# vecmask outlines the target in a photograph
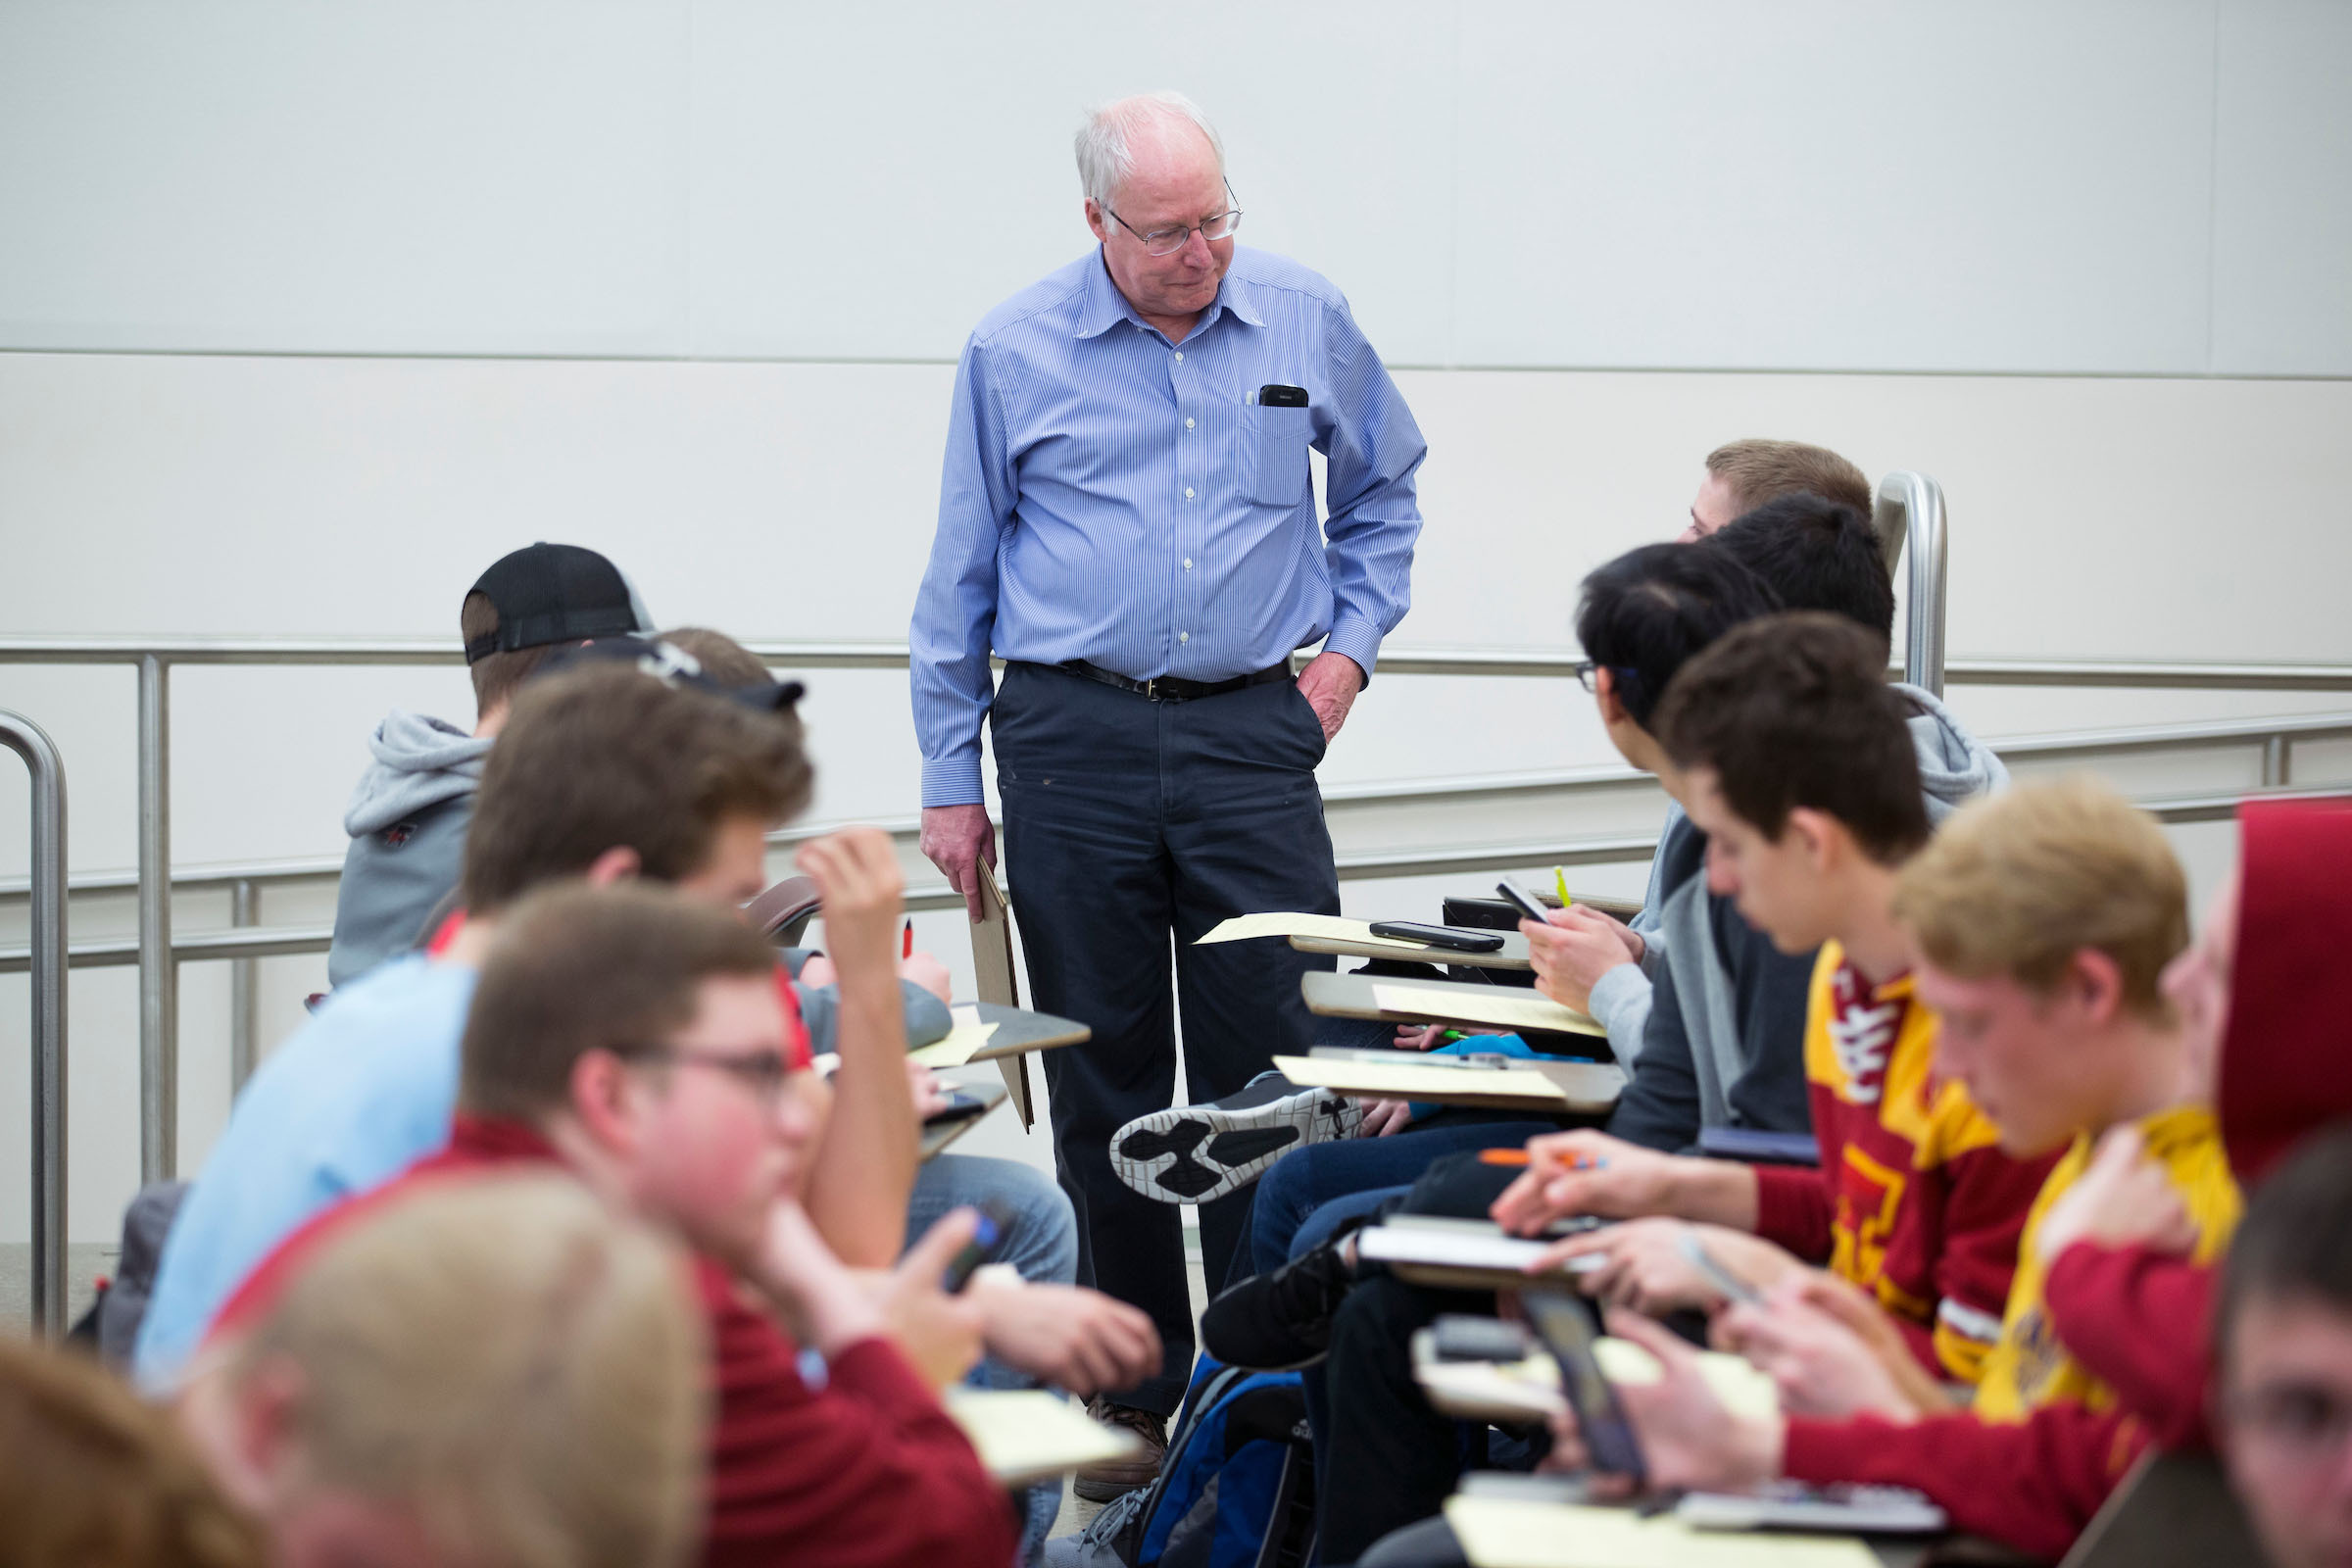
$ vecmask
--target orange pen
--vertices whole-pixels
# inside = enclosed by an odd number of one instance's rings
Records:
[[[1482,1151],[1479,1156],[1481,1163],[1502,1167],[1528,1167],[1532,1162],[1532,1155],[1524,1149],[1499,1148]],[[1606,1158],[1579,1154],[1568,1167],[1571,1171],[1605,1168]]]

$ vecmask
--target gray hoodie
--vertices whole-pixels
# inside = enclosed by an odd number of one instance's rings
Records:
[[[368,742],[374,760],[356,786],[343,823],[352,840],[341,882],[328,971],[330,986],[345,985],[382,960],[410,950],[420,939],[423,921],[458,884],[472,800],[492,739],[473,736],[441,719],[395,710],[383,720]]]
[[[1892,687],[1913,709],[1909,723],[1931,823],[1939,824],[1969,799],[2004,789],[2010,780],[2004,763],[1961,725],[1941,701],[1918,686],[1894,682]]]

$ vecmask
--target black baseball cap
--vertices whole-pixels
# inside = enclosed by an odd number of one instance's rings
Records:
[[[616,567],[600,553],[581,547],[542,542],[505,556],[484,571],[467,593],[485,596],[499,615],[496,631],[467,641],[465,652],[468,665],[494,654],[609,635],[649,631],[630,587]]]

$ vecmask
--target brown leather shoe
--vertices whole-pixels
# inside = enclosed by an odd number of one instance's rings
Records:
[[[1099,1463],[1075,1471],[1073,1490],[1079,1498],[1098,1503],[1110,1501],[1127,1493],[1151,1484],[1156,1477],[1166,1449],[1165,1418],[1138,1408],[1115,1404],[1099,1396],[1087,1407],[1088,1416],[1105,1425],[1134,1433],[1142,1443],[1141,1450],[1131,1458]]]

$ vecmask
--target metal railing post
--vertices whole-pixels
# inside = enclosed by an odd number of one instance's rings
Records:
[[[31,1313],[35,1335],[61,1336],[65,1329],[65,1250],[67,1231],[68,1050],[66,1028],[68,979],[66,789],[62,760],[46,732],[27,718],[0,710],[0,742],[23,757],[30,777],[31,1093]]]
[[[1940,698],[1944,685],[1947,550],[1944,504],[1939,485],[1932,477],[1913,471],[1899,470],[1886,475],[1879,486],[1873,522],[1880,535],[1887,568],[1891,575],[1908,538],[1910,559],[1905,600],[1906,639],[1903,663],[1905,680]]]
[[[2261,773],[2261,784],[2265,787],[2282,787],[2288,783],[2290,769],[2289,737],[2282,733],[2274,733],[2266,738],[2263,747]]]
[[[246,957],[231,961],[230,1017],[230,1063],[232,1079],[232,1098],[241,1091],[254,1069],[258,1025],[257,959]],[[244,929],[258,925],[260,891],[253,877],[235,879],[230,888],[230,920],[233,928]]]
[[[142,1184],[172,1179],[176,1175],[176,969],[172,943],[169,722],[169,663],[157,653],[139,657],[137,685],[138,916],[140,988],[140,1144]]]

